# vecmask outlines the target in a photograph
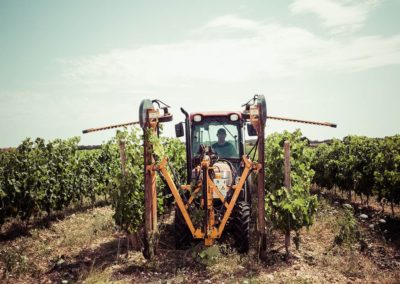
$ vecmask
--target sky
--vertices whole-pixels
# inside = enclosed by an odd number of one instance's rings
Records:
[[[114,130],[82,135],[83,129],[138,120],[139,104],[144,99],[159,99],[170,105],[175,120],[165,125],[165,134],[173,137],[173,125],[184,120],[180,107],[190,112],[228,110],[242,110],[241,105],[258,93],[266,97],[268,115],[337,123],[337,129],[268,120],[266,133],[300,128],[304,135],[311,139],[341,138],[350,134],[378,137],[399,134],[400,112],[400,0],[319,0],[245,1],[231,0],[209,1],[156,1],[152,0],[134,1],[77,0],[61,1],[42,0],[26,1],[0,0],[0,147],[14,147],[27,137],[41,137],[48,140],[81,136],[81,145],[99,144],[115,135]]]

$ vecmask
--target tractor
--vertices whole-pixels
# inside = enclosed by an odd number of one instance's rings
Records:
[[[185,185],[180,185],[175,177],[174,170],[169,166],[168,157],[154,157],[153,146],[150,142],[150,135],[158,135],[160,123],[168,122],[172,120],[168,105],[158,100],[142,100],[139,109],[139,121],[83,131],[85,133],[135,124],[139,124],[143,130],[144,150],[145,199],[144,254],[145,258],[152,258],[156,251],[158,239],[156,173],[160,174],[175,199],[175,216],[174,227],[176,248],[180,249],[189,247],[193,239],[203,239],[206,246],[212,246],[215,240],[225,236],[227,229],[233,237],[235,246],[240,253],[245,253],[249,250],[250,240],[251,203],[256,204],[257,216],[257,232],[259,257],[266,252],[265,215],[264,152],[264,131],[267,118],[337,127],[333,124],[267,116],[266,98],[262,95],[256,95],[242,106],[243,111],[213,112],[197,112],[190,114],[181,107],[182,112],[185,116],[185,121],[175,125],[176,137],[185,137],[186,151],[186,166],[187,180]],[[255,145],[246,153],[244,128],[248,135],[257,137]],[[251,180],[252,175],[257,178],[257,182]],[[253,161],[258,153],[257,161]]]

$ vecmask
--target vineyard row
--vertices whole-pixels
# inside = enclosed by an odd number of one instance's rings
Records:
[[[90,200],[93,204],[99,196],[109,197],[115,210],[114,218],[117,224],[126,232],[135,232],[142,226],[144,209],[143,171],[143,149],[140,130],[134,128],[129,131],[118,131],[115,137],[94,151],[78,150],[78,138],[45,142],[41,137],[33,141],[29,139],[24,140],[16,149],[0,152],[0,225],[12,218],[27,220],[32,217],[64,209],[72,204],[78,204],[85,200]],[[312,218],[317,206],[317,198],[308,194],[312,183],[327,189],[336,187],[369,197],[373,195],[380,199],[385,198],[393,204],[399,204],[400,198],[400,136],[388,137],[384,139],[375,139],[357,136],[346,137],[343,141],[334,140],[329,144],[321,144],[314,148],[309,146],[307,140],[302,138],[300,131],[270,134],[266,140],[266,163],[265,170],[267,215],[274,227],[287,233],[289,223],[291,230],[297,231],[302,227],[312,225]],[[178,139],[162,138],[159,144],[163,146],[161,153],[169,157],[169,163],[174,170],[179,183],[184,183],[186,179],[185,147]],[[283,161],[283,141],[289,141],[291,146],[291,179],[292,187],[290,191],[284,188]],[[159,209],[161,213],[167,204],[171,204],[171,197],[161,180],[156,180],[159,191]],[[126,158],[125,171],[121,171],[120,154],[120,141],[124,141]]]

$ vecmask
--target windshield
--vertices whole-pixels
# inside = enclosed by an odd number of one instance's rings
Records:
[[[192,153],[192,157],[198,153],[200,144],[211,146],[216,153],[217,151],[219,158],[239,158],[238,133],[238,125],[230,124],[218,121],[219,122],[204,122],[204,124],[196,125],[193,128],[192,145],[193,149]]]

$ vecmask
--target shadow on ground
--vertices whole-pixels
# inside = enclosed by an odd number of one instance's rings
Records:
[[[73,214],[85,212],[89,209],[96,207],[103,207],[109,205],[109,202],[102,200],[95,203],[94,206],[90,205],[80,206],[72,208],[68,208],[63,211],[59,212],[55,212],[49,215],[43,217],[37,218],[30,223],[21,221],[15,222],[12,221],[8,224],[4,224],[4,232],[0,232],[0,242],[12,241],[20,237],[30,237],[31,235],[30,231],[33,229],[51,228],[52,224],[63,220],[69,216]]]
[[[376,238],[381,239],[392,246],[395,250],[400,250],[400,216],[393,216],[389,213],[378,209],[374,207],[365,205],[355,202],[351,202],[352,207],[354,208],[355,216],[358,217],[362,214],[368,215],[368,218],[364,220],[359,220],[362,226],[368,229],[370,225],[374,225],[373,226],[372,232]],[[342,204],[349,203],[347,199],[341,197],[330,193],[324,195],[325,198],[329,200],[333,204]]]
[[[91,271],[97,269],[104,269],[114,264],[117,258],[118,242],[122,243],[127,240],[125,239],[120,240],[117,238],[102,244],[95,249],[82,249],[79,254],[73,257],[67,258],[61,257],[53,261],[53,266],[47,273],[52,282],[60,281],[60,279],[65,280],[74,281],[80,280]],[[126,249],[121,246],[120,251],[120,255],[126,253]]]

